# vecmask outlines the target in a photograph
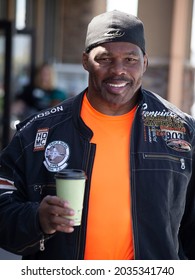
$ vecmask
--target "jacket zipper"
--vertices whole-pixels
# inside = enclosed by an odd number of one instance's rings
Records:
[[[81,236],[82,226],[83,228],[82,222],[78,233],[78,244],[77,248],[76,259],[79,259],[79,256],[81,252],[80,253],[81,249]],[[88,169],[90,158],[91,151],[92,145],[89,141],[89,148],[87,156],[86,166],[86,170],[87,174],[88,173],[90,172],[87,172],[88,170]],[[83,256],[83,260],[84,258],[84,252],[82,252]],[[88,196],[89,192],[85,194],[87,195],[85,196]],[[86,213],[88,210],[89,209],[86,209]],[[86,179],[89,180],[89,178]],[[89,184],[89,183],[90,182],[86,183]],[[86,232],[86,227],[85,230]]]
[[[138,110],[141,105],[139,104],[137,107],[134,117],[133,123],[132,124],[130,146],[130,194],[131,206],[132,224],[132,230],[134,255],[134,260],[139,259],[137,252],[139,251],[138,246],[139,248],[139,243],[137,240],[137,236],[138,236],[137,232],[136,217],[136,201],[134,187],[134,174],[132,170],[134,169],[134,162],[131,155],[133,154],[132,151],[134,151],[133,138],[134,140],[134,130],[136,114],[137,114]]]
[[[45,249],[45,240],[44,235],[40,241],[40,251],[44,251]]]
[[[143,157],[145,159],[155,159],[168,160],[175,161],[180,163],[180,167],[183,171],[185,168],[185,159],[183,158],[181,158],[174,156],[162,154],[145,154],[144,152]]]
[[[40,240],[33,243],[24,247],[23,249],[18,250],[18,253],[20,253],[27,249],[27,248],[31,248],[37,245],[37,244],[41,245],[39,247],[40,251],[44,251],[45,249],[45,241],[51,238],[51,236],[45,237],[43,234],[42,237]]]

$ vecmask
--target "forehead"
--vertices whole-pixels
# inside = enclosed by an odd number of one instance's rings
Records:
[[[95,55],[98,54],[105,53],[114,55],[115,54],[135,54],[139,55],[143,53],[142,52],[140,48],[136,45],[131,43],[125,42],[107,42],[109,43],[104,43],[96,47],[91,50],[91,53]]]

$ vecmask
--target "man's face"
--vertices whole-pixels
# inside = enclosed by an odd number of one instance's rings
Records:
[[[83,53],[83,66],[89,73],[89,84],[88,97],[94,107],[100,105],[105,107],[107,106],[115,108],[128,108],[134,95],[141,86],[142,78],[147,66],[147,59],[146,55],[144,56],[140,48],[134,44],[123,42],[112,42],[108,43],[105,43],[100,46],[96,47],[89,52],[89,54]]]

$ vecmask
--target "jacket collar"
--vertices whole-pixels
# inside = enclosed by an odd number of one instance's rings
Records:
[[[88,88],[87,88],[84,90],[73,99],[72,110],[73,114],[73,118],[75,126],[80,130],[83,136],[89,140],[92,138],[93,134],[93,133],[89,127],[87,126],[86,125],[80,116],[81,113],[82,103],[84,95]],[[140,87],[139,94],[138,104],[140,104],[143,99],[143,91]]]
[[[75,125],[81,132],[83,136],[89,140],[92,138],[93,134],[93,133],[89,127],[87,126],[86,125],[80,116],[81,114],[82,103],[84,95],[87,90],[87,88],[84,90],[74,98],[72,108],[73,116],[73,120]]]

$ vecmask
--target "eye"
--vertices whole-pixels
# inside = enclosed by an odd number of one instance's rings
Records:
[[[110,64],[112,61],[113,60],[109,57],[101,57],[97,59],[97,62],[100,64]]]
[[[105,61],[110,61],[112,60],[108,57],[103,57],[98,60]]]
[[[126,58],[126,61],[130,63],[135,63],[139,60],[138,59],[133,57],[130,57]]]

